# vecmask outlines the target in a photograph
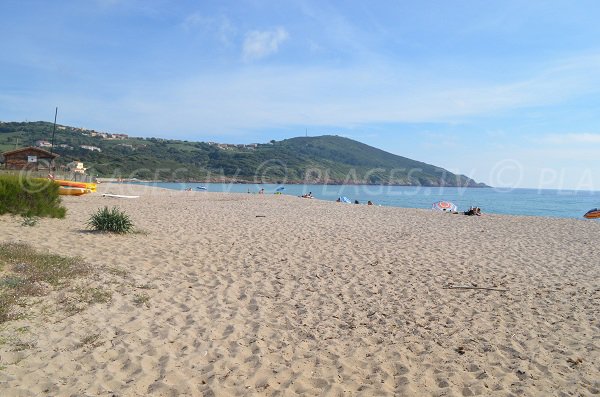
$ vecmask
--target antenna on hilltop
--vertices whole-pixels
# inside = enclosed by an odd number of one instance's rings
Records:
[[[51,145],[51,149],[50,152],[52,155],[53,151],[54,139],[55,135],[56,125],[57,113],[58,107],[56,107],[55,111],[55,115],[53,129]]]
[[[305,136],[307,137],[308,136],[307,129],[306,127],[305,132]]]

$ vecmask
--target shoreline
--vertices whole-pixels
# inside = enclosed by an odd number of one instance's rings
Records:
[[[9,343],[0,346],[0,380],[7,395],[51,393],[55,395],[115,393],[119,395],[297,395],[480,395],[503,396],[508,394],[541,395],[596,393],[600,388],[600,331],[596,319],[600,270],[590,237],[600,235],[600,223],[570,219],[493,215],[478,217],[448,216],[427,210],[332,203],[280,195],[234,194],[222,193],[194,194],[144,185],[98,184],[99,193],[63,199],[68,209],[66,220],[42,219],[36,227],[21,227],[18,218],[2,217],[0,242],[25,242],[43,251],[81,257],[99,269],[114,269],[127,274],[120,283],[105,285],[113,290],[112,300],[60,319],[48,308],[46,316],[25,317],[4,328],[1,335]],[[84,232],[89,214],[106,205],[122,208],[144,233],[120,236]],[[141,195],[138,199],[116,199],[100,196],[105,192]],[[30,347],[16,352],[10,338],[17,338]],[[135,305],[134,300],[145,293],[147,304]],[[80,345],[95,335],[94,344]]]
[[[367,185],[290,185],[288,190],[281,193],[287,196],[299,196],[308,192],[308,186],[312,187],[317,199],[327,201],[335,201],[338,196],[348,195],[353,200],[357,198],[361,200],[361,204],[369,200],[374,201],[376,205],[398,208],[409,208],[430,210],[432,202],[448,199],[440,195],[436,196],[436,192],[440,193],[445,188],[423,188],[432,190],[425,190],[425,197],[431,197],[431,201],[414,202],[410,206],[405,202],[395,201],[404,197],[413,198],[416,194],[396,194],[390,191],[383,195],[369,192],[364,193],[354,192],[359,198],[351,194],[338,192],[334,195],[325,191],[329,187],[339,186],[354,189],[361,186],[367,189],[373,186]],[[470,203],[481,208],[484,214],[489,215],[526,216],[559,219],[575,219],[589,221],[582,216],[588,209],[561,213],[550,211],[544,214],[528,213],[524,211],[520,213],[507,213],[498,208],[494,210],[487,207],[485,203],[473,198]],[[175,191],[184,191],[185,183],[159,182],[131,182],[132,185],[166,188]],[[234,191],[236,186],[249,186],[247,185],[218,183],[215,185],[224,185],[228,186],[227,190],[220,193],[249,194],[247,190]],[[304,186],[303,191],[289,192],[296,186]],[[157,185],[162,183],[177,185],[172,187],[162,187]],[[468,209],[463,201],[460,213]],[[540,193],[538,189],[521,189],[525,191],[534,191]],[[595,194],[595,192],[580,191],[581,194]],[[509,193],[497,192],[499,198]],[[387,186],[375,185],[381,188],[388,188],[396,186]],[[470,188],[450,188],[459,189],[463,192]],[[201,193],[218,192],[209,190]],[[258,187],[269,185],[254,184]],[[252,191],[251,194],[255,194],[259,191]],[[192,191],[198,191],[191,186]],[[272,194],[275,192],[268,192],[264,194]],[[458,198],[457,205],[462,198]],[[322,188],[321,192],[315,189]],[[561,191],[556,191],[559,196]],[[511,202],[505,203],[512,206]],[[535,208],[530,211],[535,213]],[[270,184],[274,187],[279,185]],[[478,187],[476,191],[480,191]]]
[[[285,183],[273,181],[259,183],[254,181],[235,180],[188,180],[184,181],[162,180],[142,180],[123,178],[106,178],[98,177],[98,183],[163,183],[186,184],[221,184],[244,185],[294,185],[339,186],[362,186],[403,187],[441,188],[457,188],[490,189],[495,189],[491,186],[470,186],[448,185],[411,185],[389,184],[372,184],[357,182],[357,183],[337,181],[307,183],[306,181],[286,181]]]

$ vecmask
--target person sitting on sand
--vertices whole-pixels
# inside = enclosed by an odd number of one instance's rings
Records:
[[[470,207],[470,209],[469,210],[464,212],[465,215],[472,216],[479,216],[481,215],[481,211],[479,207]]]
[[[373,202],[369,200],[367,204],[368,205],[373,205]]]
[[[312,192],[307,193],[309,194],[305,194],[300,197],[305,198],[311,198],[311,199],[313,198],[312,193]]]
[[[355,199],[354,204],[360,204],[358,200],[356,200]]]

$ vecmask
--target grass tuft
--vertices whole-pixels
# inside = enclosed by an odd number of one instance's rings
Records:
[[[16,303],[15,296],[10,294],[0,293],[0,324],[4,322],[9,321],[18,317],[13,311],[13,307]]]
[[[35,216],[22,215],[23,220],[22,221],[21,226],[27,227],[25,226],[27,226],[31,227],[36,226],[39,221],[39,217]]]
[[[17,352],[31,349],[36,347],[36,343],[33,341],[24,341],[18,340],[13,344],[13,348],[12,351]]]
[[[97,231],[108,232],[122,234],[130,233],[134,231],[134,227],[133,223],[128,215],[117,207],[110,208],[106,207],[100,209],[89,218],[88,227]]]
[[[84,337],[80,342],[78,346],[79,348],[84,347],[90,347],[94,348],[102,344],[101,339],[100,341],[101,334],[97,333],[95,334],[91,334]]]
[[[133,301],[135,305],[140,306],[145,305],[147,308],[149,305],[150,296],[149,295],[145,293],[140,293],[142,294],[136,294],[134,297]]]
[[[78,295],[78,300],[84,302],[88,304],[103,303],[107,303],[111,301],[112,297],[112,292],[106,290],[101,288],[93,287],[88,288],[77,288],[73,291]]]
[[[109,267],[106,269],[107,273],[117,276],[121,277],[125,277],[129,275],[129,272],[126,270],[116,267]]]
[[[155,287],[152,284],[148,283],[140,285],[135,285],[135,288],[140,289],[152,289]]]

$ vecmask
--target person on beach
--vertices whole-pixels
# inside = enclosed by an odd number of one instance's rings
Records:
[[[481,209],[478,207],[470,207],[470,209],[469,210],[464,212],[464,215],[473,216],[480,216],[481,214]]]
[[[356,200],[355,199],[354,204],[360,204],[358,200]]]
[[[367,204],[368,205],[373,205],[373,202],[369,200]]]

